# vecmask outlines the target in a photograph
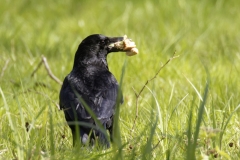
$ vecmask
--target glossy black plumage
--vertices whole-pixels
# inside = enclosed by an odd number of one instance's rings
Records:
[[[117,102],[118,92],[122,98],[122,94],[119,90],[119,86],[117,81],[113,75],[108,69],[107,58],[108,53],[113,52],[122,51],[110,46],[112,43],[123,40],[123,37],[117,37],[111,38],[98,34],[90,35],[81,42],[75,55],[75,57],[72,71],[65,77],[60,93],[60,107],[64,112],[66,121],[71,123],[77,119],[78,122],[85,122],[98,127],[94,121],[94,120],[87,111],[79,97],[81,97],[91,109],[102,124],[104,128],[110,132],[110,136],[112,135],[113,119],[115,108]],[[89,134],[93,128],[79,125],[77,128],[79,129],[81,142],[84,144],[89,140]],[[108,147],[111,146],[105,135],[97,129],[93,129],[93,133],[98,136],[101,143]],[[73,143],[75,143],[77,134],[76,129],[76,125],[70,123],[69,127],[71,128],[73,136]],[[92,134],[91,139],[95,138],[94,134]]]

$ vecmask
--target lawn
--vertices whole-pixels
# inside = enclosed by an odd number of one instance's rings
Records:
[[[0,159],[143,159],[190,159],[240,159],[240,80],[239,76],[240,72],[240,13],[239,9],[240,1],[232,0],[211,0],[193,1],[189,0],[149,1],[140,0],[104,1],[82,0],[84,1],[71,0],[67,1],[61,0],[56,1],[2,0],[0,4],[0,104]],[[109,36],[121,36],[126,35],[135,41],[139,50],[139,54],[130,58],[123,53],[113,53],[108,56],[109,68],[120,83],[122,78],[122,88],[124,96],[124,103],[120,107],[118,136],[110,149],[104,150],[97,147],[72,147],[72,138],[70,130],[66,124],[63,112],[58,108],[59,92],[61,85],[52,79],[43,65],[38,68],[43,56],[47,59],[48,64],[53,74],[62,81],[72,68],[75,52],[82,39],[93,33],[99,33]]]

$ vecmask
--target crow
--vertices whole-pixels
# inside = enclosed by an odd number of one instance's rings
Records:
[[[122,47],[115,44],[123,44],[125,37],[109,37],[99,34],[94,34],[85,38],[79,45],[75,55],[72,71],[65,77],[59,96],[60,102],[60,107],[64,112],[65,118],[72,132],[74,146],[76,143],[77,135],[83,145],[97,137],[101,143],[108,148],[110,147],[110,143],[106,135],[100,130],[98,125],[88,111],[89,108],[95,115],[106,131],[108,130],[110,135],[110,139],[112,139],[113,125],[114,114],[117,104],[123,102],[122,93],[120,90],[119,85],[115,77],[109,70],[107,60],[107,55],[111,52],[117,52],[121,51],[126,52],[135,47]],[[74,124],[73,122],[80,122],[90,124],[88,125]],[[118,102],[118,94],[121,102]]]

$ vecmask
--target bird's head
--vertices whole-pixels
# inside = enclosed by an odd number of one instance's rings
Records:
[[[131,53],[131,49],[135,48],[136,47],[135,43],[131,41],[132,40],[126,38],[126,36],[120,37],[109,37],[99,34],[94,34],[87,37],[81,42],[75,55],[74,66],[72,67],[91,65],[105,65],[107,68],[107,63],[106,58],[109,53],[123,51],[121,52]],[[129,55],[131,54],[126,54]]]

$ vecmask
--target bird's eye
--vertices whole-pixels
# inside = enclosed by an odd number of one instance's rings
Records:
[[[101,46],[105,45],[105,41],[103,40],[101,40],[100,43],[100,45],[103,45]]]

